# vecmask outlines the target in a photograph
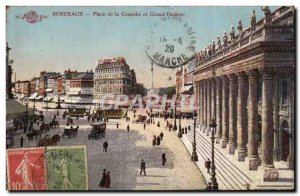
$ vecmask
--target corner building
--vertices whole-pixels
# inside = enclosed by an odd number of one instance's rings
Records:
[[[136,78],[134,70],[130,68],[126,61],[122,56],[117,58],[112,58],[99,60],[97,65],[95,69],[94,78],[94,104],[96,108],[100,106],[100,100],[102,96],[107,95],[105,100],[108,100],[108,103],[114,103],[115,97],[120,94],[128,95],[132,94],[131,89],[136,83]],[[106,94],[110,94],[109,96]]]

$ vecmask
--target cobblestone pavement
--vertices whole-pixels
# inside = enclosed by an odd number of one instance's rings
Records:
[[[108,124],[106,137],[98,140],[88,140],[88,135],[90,131],[90,127],[86,118],[81,118],[77,121],[74,117],[74,124],[80,126],[77,138],[69,138],[61,139],[59,145],[87,145],[87,149],[89,188],[91,190],[102,190],[98,185],[104,168],[111,171],[111,186],[110,190],[203,190],[206,186],[206,181],[202,174],[195,164],[190,160],[190,156],[183,144],[179,139],[174,131],[168,132],[165,127],[165,123],[163,119],[159,119],[161,126],[160,128],[155,124],[148,125],[144,131],[143,124],[137,124],[129,123],[130,129],[129,134],[126,129],[128,123],[123,119],[111,120]],[[159,135],[162,130],[164,134],[163,140],[160,146],[152,146],[153,135]],[[146,170],[147,176],[143,176],[139,175],[141,159],[145,160],[147,169]],[[162,167],[161,158],[161,153],[166,152],[167,161],[166,165]],[[36,139],[32,141],[26,141],[24,147],[36,146]],[[102,146],[104,141],[108,141],[108,153],[103,152]],[[51,135],[62,131],[63,127],[50,130]],[[20,142],[19,143],[20,134],[15,139],[15,144],[14,148],[19,148]],[[53,116],[54,112],[48,111],[47,113],[49,121]],[[117,121],[120,125],[117,130],[116,125]],[[65,125],[65,122],[61,122],[62,126]],[[157,123],[158,119],[154,121]]]

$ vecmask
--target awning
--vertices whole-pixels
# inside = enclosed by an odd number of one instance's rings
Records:
[[[32,100],[36,99],[37,95],[38,97],[38,93],[35,93],[33,94],[27,99]]]
[[[53,100],[53,97],[47,97],[43,100],[45,101],[49,101],[49,102]]]
[[[52,93],[53,92],[53,88],[47,88],[46,91],[48,93]]]
[[[183,89],[184,93],[186,91],[188,91],[192,90],[193,85],[186,85],[188,86],[184,86]]]
[[[40,100],[43,99],[43,96],[40,96],[36,97],[36,100]]]
[[[70,91],[69,90],[68,95],[79,95],[80,93],[80,91]]]

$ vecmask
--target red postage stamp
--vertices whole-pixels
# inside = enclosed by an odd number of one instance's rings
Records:
[[[12,149],[8,150],[7,156],[8,178],[8,189],[12,191],[35,190],[47,190],[46,168],[44,154],[44,148],[30,148],[26,149]]]

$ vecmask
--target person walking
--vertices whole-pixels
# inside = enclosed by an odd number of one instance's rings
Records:
[[[106,173],[106,169],[103,169],[102,177],[100,182],[99,185],[100,187],[104,187],[105,185]]]
[[[165,166],[166,161],[167,161],[165,153],[166,152],[162,153],[162,166]]]
[[[158,137],[157,135],[156,141],[157,145],[160,145],[161,140],[159,135]]]
[[[103,144],[103,152],[107,152],[108,144],[108,142],[106,140]]]
[[[207,169],[207,173],[210,174],[210,172],[211,162],[209,158],[208,159],[205,163],[205,168]]]
[[[158,120],[157,127],[160,127],[160,122]]]
[[[117,127],[118,128],[119,128],[119,124],[118,121],[116,125]]]
[[[146,127],[146,126],[145,122],[144,125],[144,131]]]
[[[144,160],[142,158],[141,167],[140,174],[141,176],[143,172],[144,174],[145,177],[146,175],[146,170],[145,172],[146,168],[146,164]]]
[[[156,136],[153,136],[153,143],[152,143],[154,147],[156,144]]]
[[[128,134],[130,129],[129,125],[128,123],[127,128]]]
[[[160,134],[161,142],[163,139],[164,133],[163,135],[162,131]]]
[[[105,188],[110,188],[111,179],[110,178],[110,171],[107,171],[105,179]]]
[[[21,149],[23,147],[24,139],[22,135],[20,139],[20,143]]]

